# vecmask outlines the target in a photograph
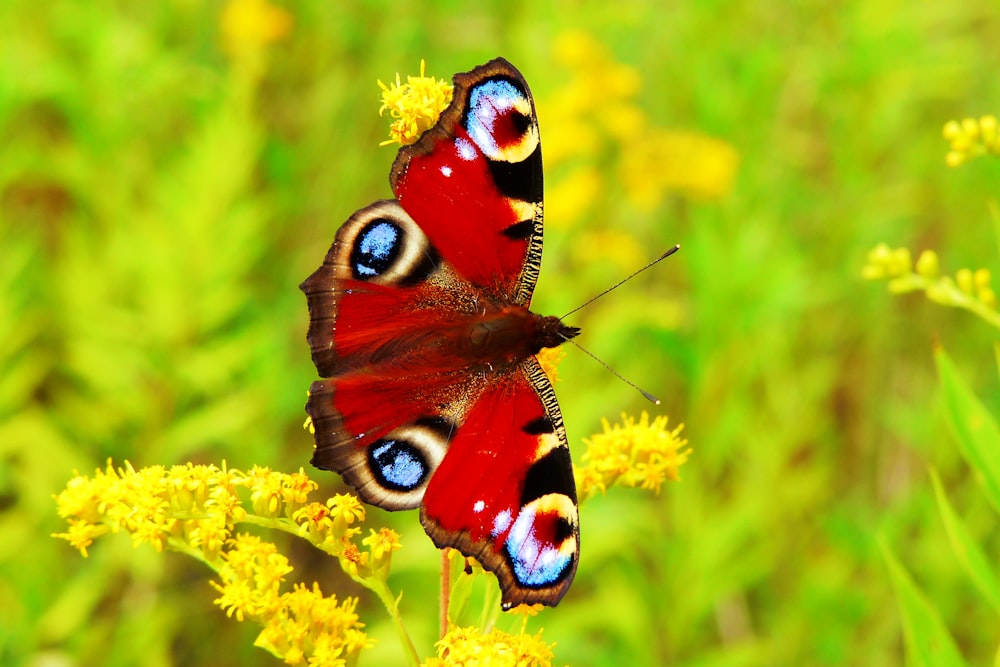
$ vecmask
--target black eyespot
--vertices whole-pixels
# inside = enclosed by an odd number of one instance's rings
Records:
[[[404,440],[390,439],[382,439],[374,443],[368,450],[369,468],[376,479],[384,488],[394,491],[409,491],[420,486],[427,477],[429,469],[423,454],[411,443]]]
[[[379,276],[391,268],[396,261],[403,245],[404,232],[396,223],[385,218],[377,218],[368,223],[357,235],[350,257],[350,266],[355,279],[368,280]]]

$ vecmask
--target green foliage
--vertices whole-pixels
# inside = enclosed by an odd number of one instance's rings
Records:
[[[559,58],[556,46],[568,28],[583,32],[639,77],[629,103],[644,113],[643,134],[603,142],[584,162],[547,162],[548,191],[591,197],[578,219],[547,219],[545,261],[534,305],[539,312],[563,313],[676,242],[683,249],[666,263],[571,318],[585,330],[579,342],[655,395],[694,448],[680,482],[658,496],[623,490],[589,500],[582,513],[582,557],[578,578],[562,604],[530,621],[554,642],[557,665],[873,665],[912,662],[928,642],[972,664],[989,664],[996,652],[996,618],[997,498],[971,479],[998,481],[989,421],[1000,405],[990,352],[996,334],[976,319],[910,295],[891,299],[858,275],[875,243],[934,249],[952,265],[980,266],[996,258],[986,202],[1000,175],[1000,162],[984,157],[948,170],[940,128],[948,119],[996,113],[1000,7],[977,0],[931,3],[850,0],[835,7],[810,2],[517,4],[281,2],[293,24],[258,49],[235,47],[220,35],[224,3],[4,0],[0,13],[0,359],[0,664],[209,665],[268,664],[249,629],[227,620],[198,565],[111,536],[85,559],[49,534],[62,530],[52,498],[73,474],[129,458],[136,466],[194,461],[293,471],[308,463],[311,436],[300,428],[306,389],[314,374],[303,338],[308,317],[297,285],[321,260],[338,225],[358,207],[389,194],[386,178],[395,150],[377,147],[386,134],[375,81],[419,70],[444,78],[500,54],[514,62],[532,83],[545,147],[566,81],[589,79]],[[731,145],[740,158],[731,192],[714,198],[676,189],[651,205],[620,181],[629,154],[663,145],[666,130],[704,134]],[[391,583],[420,654],[430,656],[437,631],[435,590],[440,559],[411,512],[375,518],[401,532]],[[646,407],[631,389],[570,349],[557,388],[574,450],[607,419]],[[360,664],[400,664],[395,628],[363,590],[333,579],[330,562],[314,553],[296,551],[296,570],[341,597],[361,595],[359,614],[376,643]],[[608,111],[600,91],[580,107],[582,120]],[[934,373],[933,338],[954,357]],[[580,166],[597,175],[587,188],[568,186]]]
[[[883,553],[896,594],[901,608],[908,655],[914,667],[962,667],[966,664],[933,605],[928,601],[896,558],[889,547],[883,544]]]

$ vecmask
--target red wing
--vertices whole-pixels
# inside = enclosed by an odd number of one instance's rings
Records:
[[[496,59],[467,73],[456,75],[454,98],[433,129],[426,131],[415,145],[400,150],[389,179],[398,201],[426,234],[432,244],[461,275],[499,302],[528,306],[539,272],[542,242],[542,164],[537,120],[530,90],[520,73],[504,59]]]
[[[487,387],[473,404],[452,439],[446,455],[435,470],[424,495],[421,522],[438,547],[451,546],[481,562],[484,567],[496,573],[502,587],[504,608],[524,603],[556,604],[572,582],[578,561],[579,535],[575,482],[563,422],[551,384],[532,355],[516,371]]]

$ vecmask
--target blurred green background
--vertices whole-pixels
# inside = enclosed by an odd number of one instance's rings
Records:
[[[560,606],[531,621],[553,642],[559,665],[871,665],[904,663],[902,622],[876,538],[881,534],[938,611],[970,665],[993,661],[1000,625],[961,569],[939,520],[927,466],[937,467],[951,500],[988,555],[1000,554],[997,519],[959,455],[941,412],[931,348],[937,339],[988,407],[1000,408],[992,329],[964,312],[936,307],[919,295],[897,298],[859,277],[867,251],[877,243],[937,250],[946,269],[994,265],[998,253],[987,206],[1000,176],[995,159],[948,170],[940,127],[948,120],[1000,110],[1000,5],[984,0],[915,3],[890,1],[509,3],[258,2],[6,0],[0,4],[0,404],[0,663],[6,665],[274,665],[252,642],[256,633],[213,607],[207,571],[177,554],[132,548],[125,535],[100,540],[87,560],[49,534],[65,529],[52,499],[73,473],[128,459],[137,466],[190,461],[297,470],[312,453],[302,408],[313,373],[305,340],[306,307],[296,285],[320,263],[339,224],[364,203],[390,195],[386,178],[396,150],[385,146],[376,81],[426,70],[442,79],[503,54],[531,83],[540,119],[548,188],[545,262],[533,306],[541,313],[563,313],[676,242],[681,253],[575,317],[583,345],[664,401],[656,412],[683,423],[694,452],[682,478],[659,495],[617,489],[582,508],[582,559],[576,582]],[[557,388],[576,455],[602,420],[652,407],[592,361],[569,349]],[[413,513],[371,516],[403,532],[393,582],[422,653],[430,656],[436,631],[436,554]],[[401,654],[383,609],[306,546],[288,545],[301,572],[340,594],[362,594],[361,616],[378,642],[361,664],[396,664]],[[337,476],[317,473],[329,493],[339,489]]]

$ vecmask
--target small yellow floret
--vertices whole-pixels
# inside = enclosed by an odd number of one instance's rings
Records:
[[[448,82],[424,76],[425,63],[422,59],[419,76],[408,76],[405,84],[401,83],[400,76],[397,72],[395,82],[388,86],[380,80],[377,82],[382,91],[382,103],[378,115],[383,116],[387,111],[393,120],[389,132],[391,138],[380,145],[396,143],[407,145],[414,143],[427,130],[434,126],[438,118],[451,101],[453,86]]]
[[[684,425],[667,430],[667,416],[659,416],[650,421],[648,413],[643,412],[638,420],[622,414],[622,424],[611,425],[607,420],[603,420],[604,432],[585,440],[587,449],[581,458],[581,465],[575,470],[579,496],[584,499],[615,484],[648,489],[658,493],[663,482],[667,480],[679,480],[679,467],[686,462],[691,452],[686,439],[679,437]]]
[[[495,628],[485,635],[477,628],[452,626],[444,637],[436,644],[438,656],[423,663],[424,667],[551,667],[553,658],[552,645],[547,644],[541,637],[541,630],[537,635],[519,634],[510,634]]]

